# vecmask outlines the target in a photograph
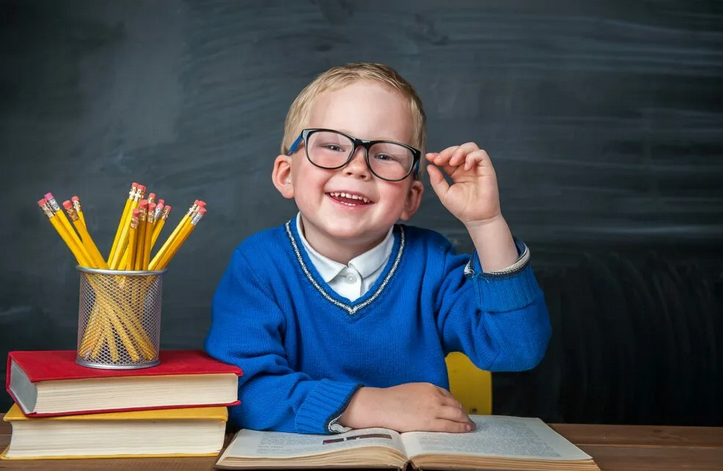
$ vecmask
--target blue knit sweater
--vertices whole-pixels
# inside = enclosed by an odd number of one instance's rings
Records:
[[[224,362],[239,366],[244,374],[239,380],[240,405],[230,408],[230,421],[237,427],[305,433],[330,433],[330,423],[341,414],[359,386],[386,387],[411,382],[428,382],[449,389],[445,355],[456,350],[465,353],[478,367],[491,371],[517,371],[533,368],[543,357],[550,335],[550,323],[543,295],[528,264],[513,273],[502,276],[483,275],[477,256],[456,255],[450,243],[439,233],[409,226],[396,225],[394,248],[384,271],[368,292],[353,302],[335,293],[319,276],[301,243],[293,221],[250,237],[236,249],[214,297],[211,328],[204,346],[209,354]]]

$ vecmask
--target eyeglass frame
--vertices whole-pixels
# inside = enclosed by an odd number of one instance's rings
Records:
[[[387,140],[362,140],[337,130],[324,128],[308,128],[302,130],[300,134],[290,147],[287,156],[289,156],[295,152],[302,141],[305,143],[305,153],[307,158],[311,164],[319,168],[330,170],[336,170],[344,167],[350,163],[359,147],[365,148],[365,161],[368,169],[374,176],[383,180],[391,182],[397,182],[405,180],[410,174],[414,174],[415,178],[418,176],[420,160],[421,160],[421,151],[409,145],[395,141]],[[403,178],[395,179],[390,179],[382,177],[375,172],[370,164],[369,157],[369,151],[372,146],[380,143],[393,144],[401,146],[412,152],[413,160],[413,164]],[[353,145],[352,149],[347,158],[341,165],[334,167],[324,167],[314,162],[309,155],[308,150],[308,137],[317,132],[332,132],[343,136],[349,139]]]

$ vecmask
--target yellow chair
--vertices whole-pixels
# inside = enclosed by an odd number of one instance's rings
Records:
[[[469,414],[480,414],[484,415],[492,413],[492,382],[491,373],[477,368],[464,354],[457,352],[452,352],[446,358],[451,393],[465,408]]]

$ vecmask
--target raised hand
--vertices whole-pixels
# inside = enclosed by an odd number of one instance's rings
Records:
[[[514,263],[518,256],[517,250],[508,226],[501,213],[499,193],[496,174],[488,154],[471,141],[462,145],[449,147],[438,153],[428,153],[425,158],[435,166],[428,166],[431,186],[445,207],[466,226],[479,256],[483,271],[490,272],[503,269]],[[444,179],[444,173],[452,179],[451,185]]]
[[[501,215],[499,195],[496,174],[488,154],[473,142],[469,142],[461,145],[449,147],[438,153],[426,153],[426,160],[434,165],[428,167],[431,186],[440,199],[443,205],[456,217],[467,226],[488,222],[493,220]],[[452,179],[452,185],[448,184],[444,177],[442,171]]]

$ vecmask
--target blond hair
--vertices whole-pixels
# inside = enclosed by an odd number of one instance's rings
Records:
[[[284,135],[281,145],[281,152],[286,155],[294,141],[299,135],[306,124],[311,106],[316,98],[325,91],[337,90],[358,81],[366,80],[376,82],[386,86],[400,93],[404,98],[409,100],[410,107],[415,123],[415,128],[412,145],[423,152],[426,142],[426,119],[421,100],[412,85],[398,74],[394,69],[385,65],[376,63],[362,62],[333,67],[321,74],[301,91],[290,107],[285,120]]]

